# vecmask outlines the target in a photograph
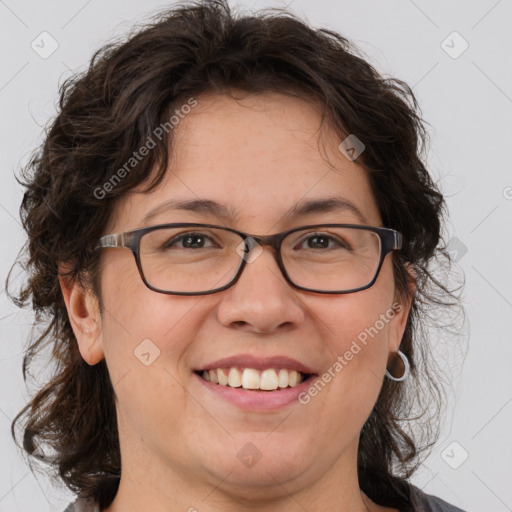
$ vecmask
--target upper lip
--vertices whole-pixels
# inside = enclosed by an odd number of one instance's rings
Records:
[[[295,370],[299,372],[310,374],[315,374],[315,370],[308,366],[290,357],[280,355],[268,357],[258,357],[248,354],[242,354],[216,360],[203,366],[199,371],[222,368],[236,367],[245,368],[251,368],[259,370],[264,370],[270,368],[277,368]]]

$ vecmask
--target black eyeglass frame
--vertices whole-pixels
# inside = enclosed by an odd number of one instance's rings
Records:
[[[287,282],[295,288],[300,290],[324,294],[344,294],[357,292],[371,287],[375,282],[379,274],[386,255],[392,251],[401,249],[403,237],[401,233],[393,229],[355,224],[318,224],[302,226],[279,233],[263,236],[252,235],[227,227],[212,224],[190,223],[168,223],[134,229],[123,233],[105,235],[99,239],[95,249],[123,247],[129,248],[133,254],[141,277],[145,285],[155,292],[172,295],[196,296],[213,294],[229,288],[235,284],[240,277],[247,262],[246,257],[241,257],[241,264],[234,277],[229,283],[219,288],[202,292],[174,292],[160,289],[153,286],[147,281],[143,271],[140,256],[140,240],[146,233],[165,228],[191,227],[196,228],[215,228],[232,232],[240,236],[243,240],[246,254],[255,246],[246,241],[251,239],[261,246],[271,246],[274,250],[274,255],[280,269]],[[374,232],[380,237],[380,255],[378,265],[373,278],[368,284],[354,289],[338,291],[323,291],[302,287],[293,282],[287,273],[281,255],[281,247],[283,239],[292,233],[306,229],[323,227],[335,227],[360,229]]]

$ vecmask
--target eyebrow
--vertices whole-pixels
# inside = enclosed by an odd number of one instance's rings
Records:
[[[141,221],[145,225],[156,216],[162,213],[174,210],[179,210],[208,215],[213,215],[224,220],[232,220],[237,217],[236,213],[232,208],[210,199],[195,199],[191,200],[169,200],[161,204],[147,213]],[[364,225],[368,222],[360,210],[356,205],[347,199],[340,197],[331,197],[323,199],[314,199],[304,200],[299,202],[288,210],[283,216],[283,221],[309,216],[314,214],[347,211],[352,212]]]

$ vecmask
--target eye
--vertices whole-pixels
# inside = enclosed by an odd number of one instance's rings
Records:
[[[308,244],[307,248],[312,249],[323,248],[328,249],[332,249],[336,248],[341,249],[351,250],[350,244],[342,239],[323,233],[311,233],[306,236],[302,241],[299,248],[305,248],[302,245],[306,241]]]
[[[202,248],[207,247],[206,242],[212,242],[211,238],[203,233],[193,232],[188,232],[180,235],[176,237],[171,238],[163,244],[162,248],[166,249],[171,247],[178,243],[183,242],[183,246],[179,248],[190,249],[198,249]],[[213,244],[208,247],[214,246]]]

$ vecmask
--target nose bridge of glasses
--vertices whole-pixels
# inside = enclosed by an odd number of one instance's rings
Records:
[[[259,245],[263,249],[264,246],[270,246],[276,254],[279,248],[280,242],[283,237],[279,232],[278,234],[257,236],[258,235],[246,235],[245,242],[249,244],[249,248],[251,249]]]
[[[265,249],[265,246],[269,246],[273,254],[272,255],[276,264],[280,267],[279,257],[278,254],[280,242],[283,237],[280,233],[271,235],[264,235],[260,236],[243,233],[244,240],[242,241],[243,246],[238,248],[237,252],[244,261],[243,266],[247,263],[253,263],[255,260],[260,258]]]

